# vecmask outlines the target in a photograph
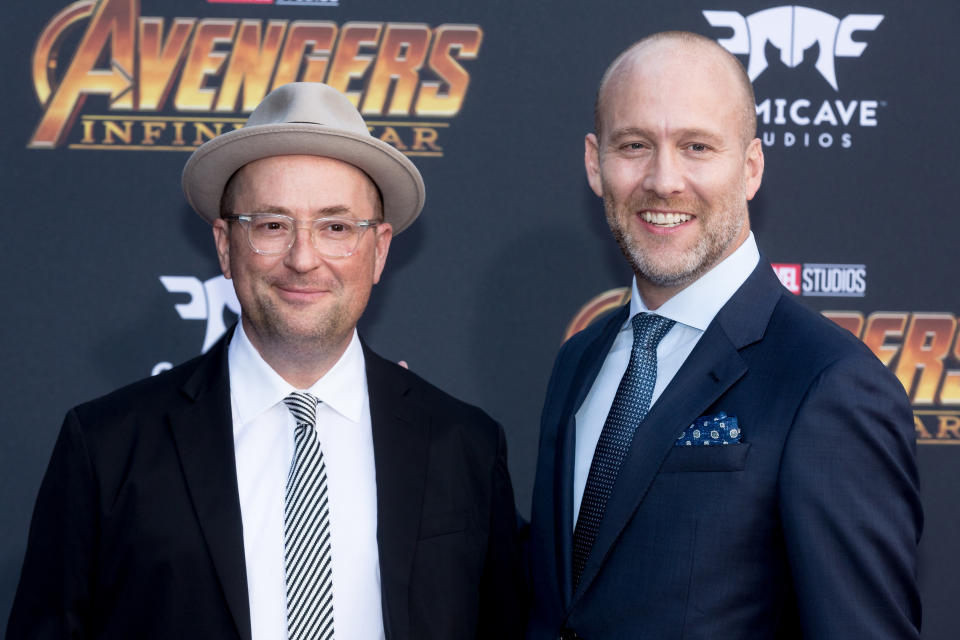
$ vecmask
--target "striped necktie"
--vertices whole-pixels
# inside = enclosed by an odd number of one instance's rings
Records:
[[[578,585],[599,529],[606,505],[624,460],[631,447],[635,430],[645,418],[649,410],[657,374],[657,345],[674,324],[673,320],[649,313],[640,313],[632,318],[634,338],[629,363],[619,385],[596,447],[589,472],[573,537],[573,569],[574,589]]]
[[[332,564],[326,471],[320,444],[315,428],[318,399],[308,393],[295,391],[283,400],[296,421],[295,450],[286,486],[284,522],[285,568],[288,640],[329,640],[334,637],[333,614]]]

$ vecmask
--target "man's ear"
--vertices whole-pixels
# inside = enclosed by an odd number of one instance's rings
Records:
[[[373,284],[378,283],[385,266],[387,256],[392,238],[392,225],[385,222],[379,224],[375,229],[376,236],[375,243],[375,259]]]
[[[745,167],[745,186],[746,196],[748,201],[752,199],[758,190],[761,184],[764,165],[764,157],[762,149],[762,144],[760,138],[754,138],[749,144],[746,152]]]
[[[603,197],[602,182],[600,175],[599,143],[595,134],[591,133],[585,136],[585,157],[584,159],[587,178],[591,188],[598,197]]]
[[[213,232],[217,254],[221,270],[225,278],[231,278],[230,265],[230,232],[229,223],[225,220],[221,218],[217,218],[213,224]]]

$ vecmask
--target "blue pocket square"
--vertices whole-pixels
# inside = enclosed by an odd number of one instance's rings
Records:
[[[738,444],[742,435],[736,416],[729,416],[724,412],[720,412],[715,415],[707,415],[697,418],[678,438],[675,442],[675,446],[714,445]]]

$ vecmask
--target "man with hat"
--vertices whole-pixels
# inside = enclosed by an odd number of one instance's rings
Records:
[[[520,633],[514,505],[502,429],[482,411],[452,398],[405,369],[377,356],[358,338],[356,324],[384,267],[391,239],[414,221],[424,204],[424,185],[416,167],[394,148],[370,136],[359,113],[344,95],[321,83],[295,83],[275,89],[253,112],[245,127],[210,140],[194,152],[184,168],[183,185],[188,201],[212,226],[221,269],[234,284],[241,307],[241,322],[204,356],[69,411],[38,497],[21,579],[8,628],[8,637],[318,639],[511,637]]]

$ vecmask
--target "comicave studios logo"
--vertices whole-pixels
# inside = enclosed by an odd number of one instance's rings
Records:
[[[226,331],[227,325],[224,319],[224,312],[228,310],[236,315],[240,315],[240,306],[233,284],[221,275],[202,281],[193,276],[159,276],[161,283],[171,294],[185,294],[189,297],[185,302],[174,304],[175,308],[181,318],[187,320],[205,320],[207,324],[201,353],[205,353]],[[169,362],[159,362],[152,370],[153,376],[174,366]]]
[[[878,14],[850,14],[840,19],[823,11],[801,6],[781,6],[758,11],[746,17],[736,11],[705,10],[701,12],[712,27],[732,30],[730,37],[720,37],[717,41],[734,55],[749,55],[746,65],[750,80],[754,81],[770,68],[769,51],[779,51],[778,61],[789,70],[795,70],[816,53],[815,68],[822,80],[823,93],[816,95],[757,95],[757,112],[760,137],[765,147],[832,148],[852,148],[857,130],[877,126],[885,100],[852,98],[841,93],[837,73],[837,60],[860,58],[868,45],[862,39],[880,25],[885,16]],[[777,92],[787,89],[791,86],[786,77]]]
[[[784,287],[796,295],[828,297],[864,297],[866,292],[866,266],[861,264],[826,264],[814,263],[802,264],[774,263],[773,268]]]

